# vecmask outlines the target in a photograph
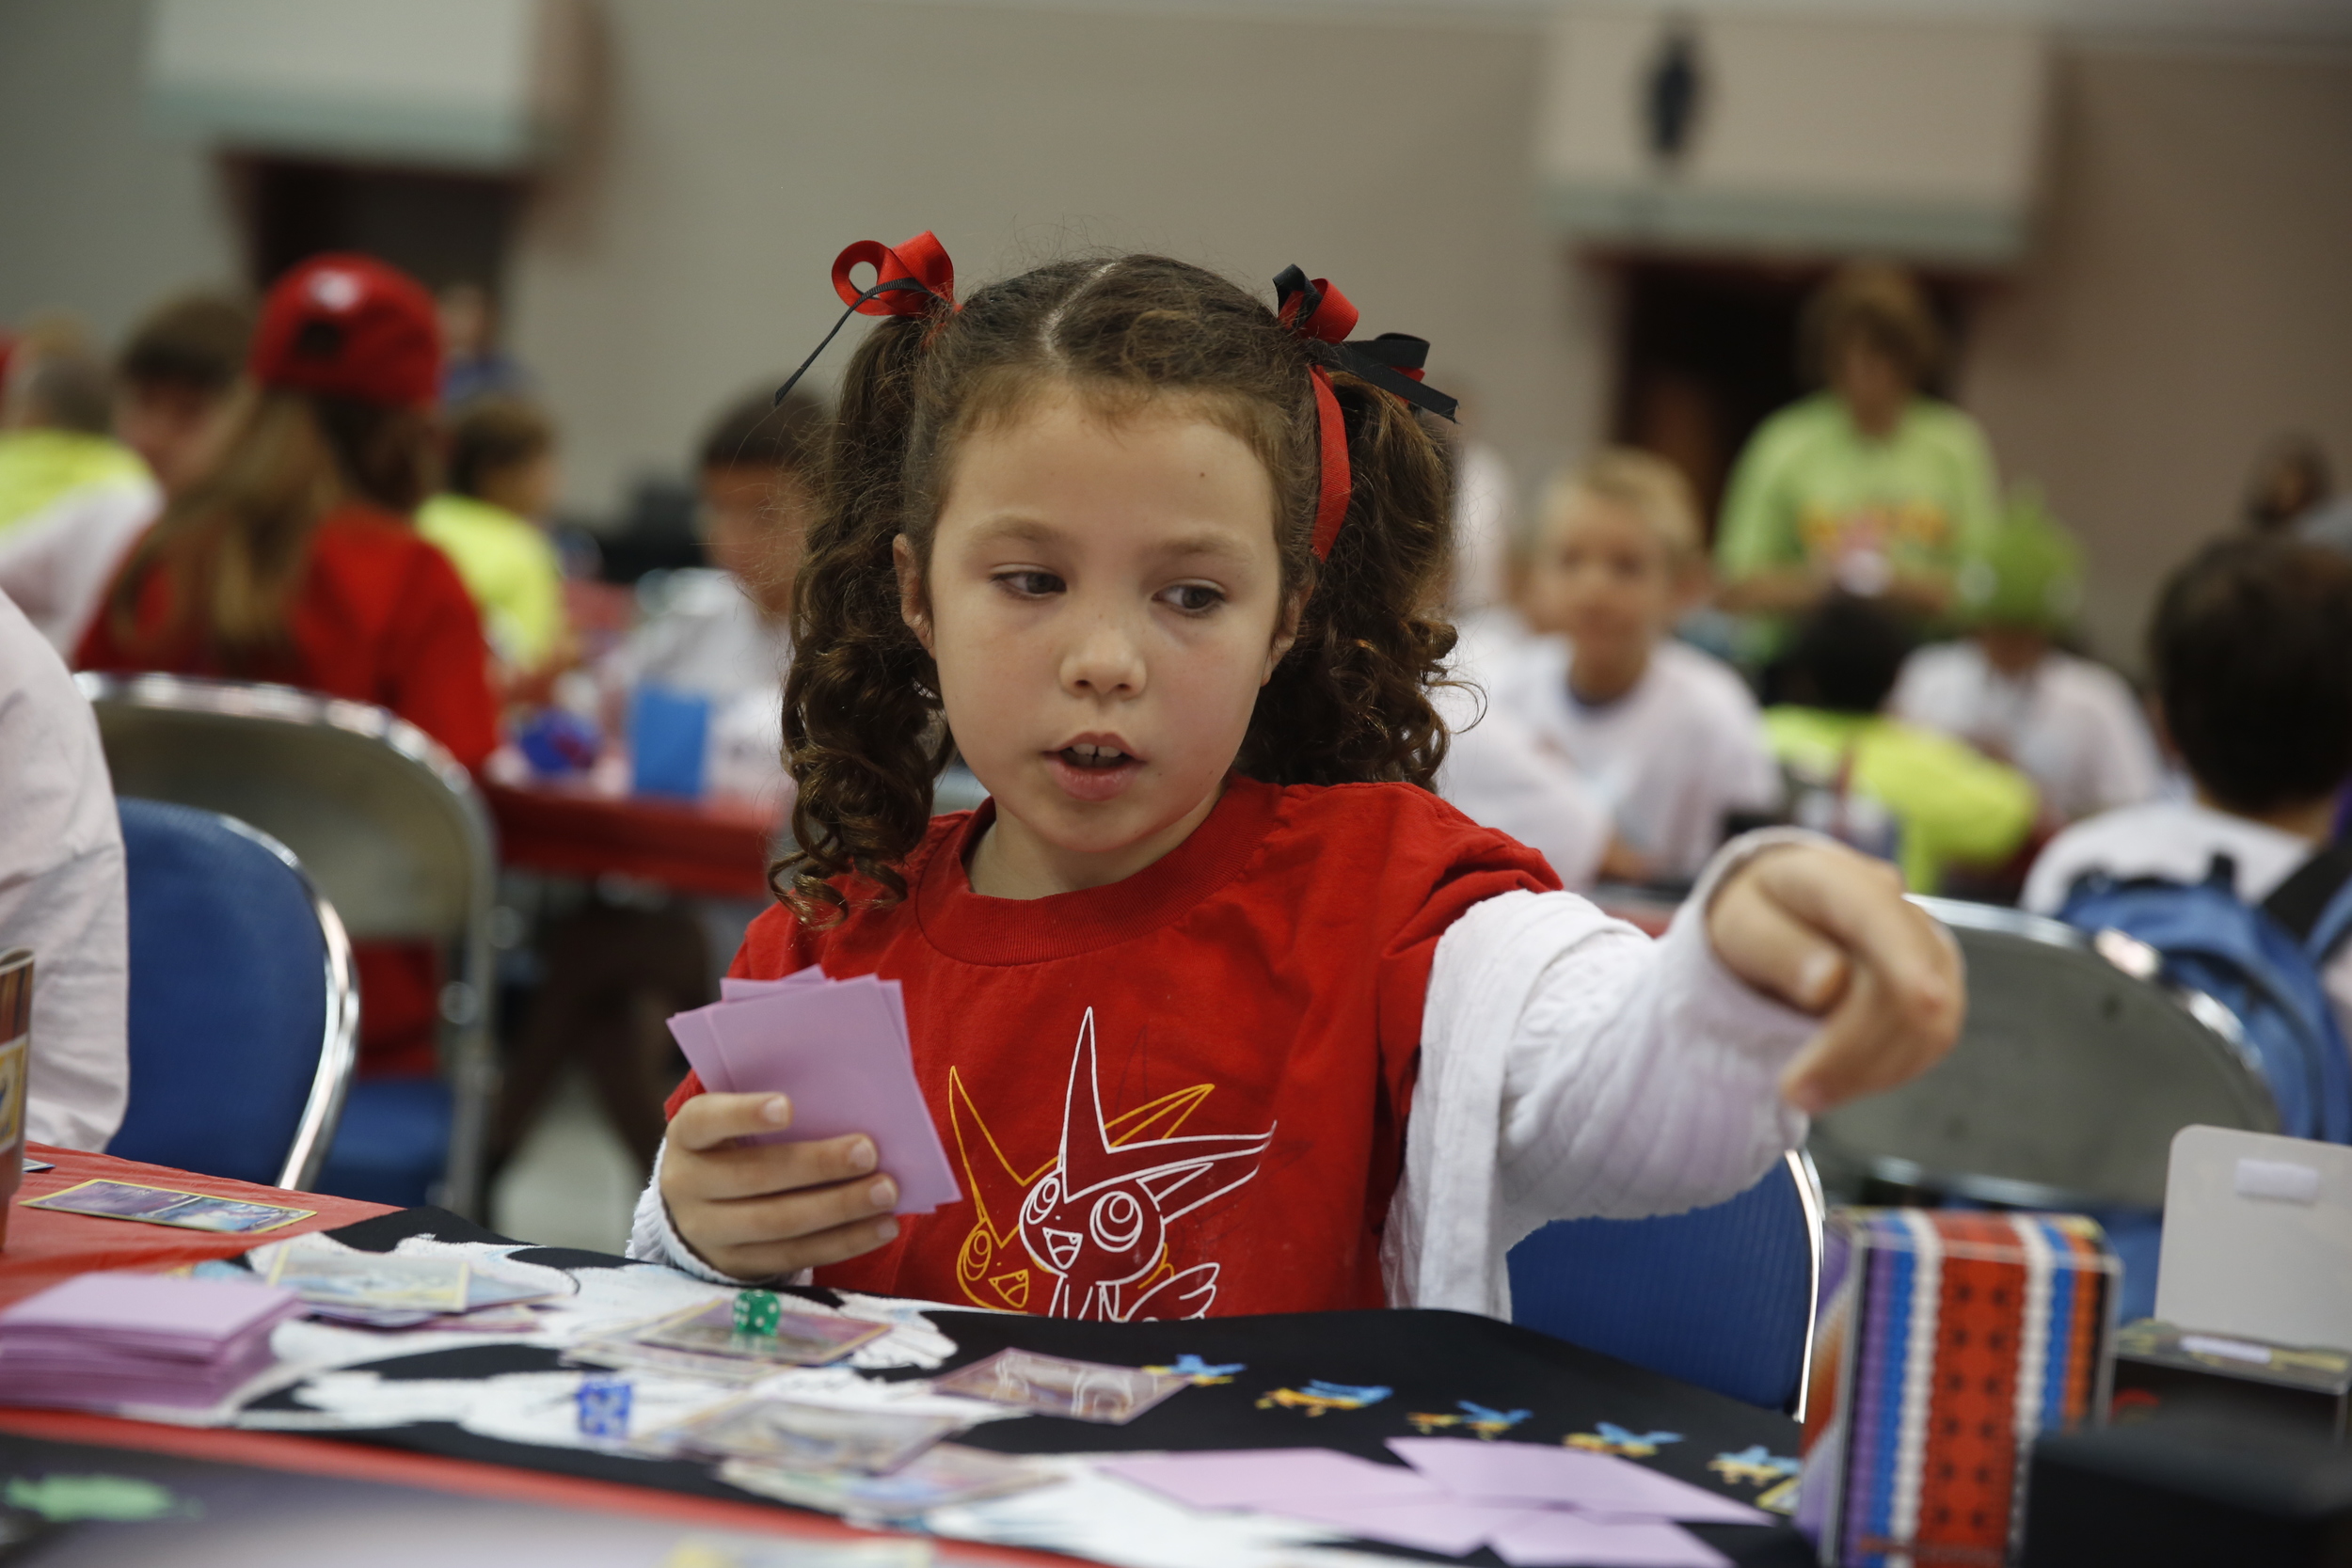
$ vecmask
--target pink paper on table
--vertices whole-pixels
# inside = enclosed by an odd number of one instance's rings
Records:
[[[1674,1524],[1658,1521],[1604,1521],[1563,1509],[1539,1509],[1521,1513],[1486,1538],[1498,1554],[1516,1568],[1728,1568],[1731,1560]]]
[[[1336,1503],[1350,1499],[1445,1499],[1441,1487],[1408,1469],[1326,1449],[1288,1449],[1254,1450],[1226,1450],[1134,1457],[1101,1463],[1100,1470],[1197,1508],[1253,1508],[1270,1512],[1287,1512],[1289,1504],[1302,1498]]]
[[[1550,1512],[1514,1504],[1473,1503],[1441,1495],[1432,1497],[1380,1499],[1366,1497],[1305,1497],[1263,1504],[1261,1512],[1327,1526],[1358,1537],[1457,1557],[1493,1540],[1526,1518]]]
[[[1505,1441],[1418,1437],[1390,1439],[1387,1446],[1425,1476],[1466,1499],[1567,1506],[1625,1521],[1673,1519],[1708,1523],[1770,1524],[1773,1517],[1745,1504],[1617,1457],[1565,1448]]]
[[[898,1183],[898,1213],[923,1213],[961,1196],[914,1071],[897,984],[867,978],[777,987],[763,994],[696,1010],[705,1019],[723,1078],[738,1092],[779,1091],[790,1096],[795,1110],[789,1131],[765,1141],[806,1141],[862,1132],[874,1139],[881,1169]],[[677,1032],[683,1049],[693,1029]]]

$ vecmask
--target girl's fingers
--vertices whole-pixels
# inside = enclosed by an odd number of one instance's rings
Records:
[[[1951,1036],[1895,1004],[1883,978],[1873,969],[1860,969],[1846,998],[1782,1073],[1781,1091],[1787,1101],[1812,1115],[1903,1083],[1931,1068],[1948,1047]]]
[[[895,1222],[887,1219],[898,1196],[897,1185],[885,1175],[758,1197],[701,1205],[696,1240],[710,1246],[732,1248],[760,1243],[800,1241],[862,1221],[872,1227],[887,1221],[895,1234]]]
[[[780,1094],[723,1094],[707,1092],[686,1101],[669,1124],[668,1136],[672,1146],[700,1152],[715,1149],[735,1138],[776,1132],[791,1124],[792,1109],[787,1098]]]
[[[1854,964],[1874,971],[1887,989],[1889,1004],[1930,1027],[1946,1026],[1956,1038],[1963,1003],[1958,953],[1947,933],[1927,914],[1903,897],[1899,877],[1890,866],[1851,851],[1828,847],[1794,846],[1757,856],[1745,877],[1790,915],[1841,947]]]
[[[786,1242],[769,1242],[734,1248],[719,1248],[716,1257],[705,1252],[706,1260],[735,1278],[755,1279],[792,1275],[803,1269],[822,1267],[867,1253],[896,1238],[898,1230],[895,1220],[859,1221]]]
[[[665,1189],[690,1197],[721,1202],[772,1196],[854,1179],[873,1171],[877,1162],[874,1145],[867,1136],[853,1133],[811,1142],[726,1147],[681,1159],[674,1155],[677,1168],[675,1180],[665,1180]]]
[[[1842,947],[1794,916],[1751,876],[1740,876],[1722,888],[1708,911],[1708,939],[1721,958],[1740,978],[1805,1012],[1820,1014],[1830,1009],[1845,990],[1851,970]]]

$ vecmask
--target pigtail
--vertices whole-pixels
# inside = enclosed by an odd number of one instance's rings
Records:
[[[894,902],[906,893],[898,863],[920,844],[930,819],[933,786],[953,744],[939,721],[936,669],[900,613],[892,544],[902,530],[904,472],[925,338],[936,327],[926,318],[900,317],[875,327],[851,359],[820,482],[820,507],[794,588],[791,617],[795,653],[784,692],[784,752],[796,789],[791,819],[796,847],[770,870],[771,888],[809,925],[835,924],[848,902],[830,879],[850,871],[880,886]]]
[[[1306,553],[1303,525],[1290,546],[1312,577],[1297,640],[1261,695],[1236,767],[1248,776],[1281,784],[1399,781],[1428,786],[1444,756],[1448,736],[1427,696],[1456,640],[1452,626],[1429,616],[1449,552],[1449,469],[1441,450],[1406,404],[1342,372],[1331,377],[1347,429],[1352,483],[1348,513],[1327,559],[1317,566]]]

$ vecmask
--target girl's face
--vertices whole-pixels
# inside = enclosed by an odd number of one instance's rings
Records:
[[[1295,636],[1298,603],[1284,596],[1272,526],[1277,504],[1271,477],[1244,441],[1173,401],[1107,421],[1068,392],[1042,394],[1010,422],[966,436],[949,472],[925,582],[903,535],[896,547],[904,616],[936,661],[946,713],[963,758],[997,802],[998,825],[983,853],[1021,875],[980,891],[1034,895],[1120,880],[1174,848],[1207,815],[1246,735],[1257,694]]]

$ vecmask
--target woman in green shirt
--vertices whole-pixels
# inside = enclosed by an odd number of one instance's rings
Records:
[[[1810,610],[1834,588],[1933,617],[1947,608],[1955,573],[1972,537],[1996,517],[1996,486],[1991,454],[1979,426],[1965,412],[1920,391],[1941,358],[1941,334],[1915,281],[1898,268],[1867,262],[1845,268],[1808,305],[1804,329],[1809,358],[1827,388],[1782,410],[1764,422],[1742,453],[1730,481],[1717,544],[1722,609],[1787,617]]]

